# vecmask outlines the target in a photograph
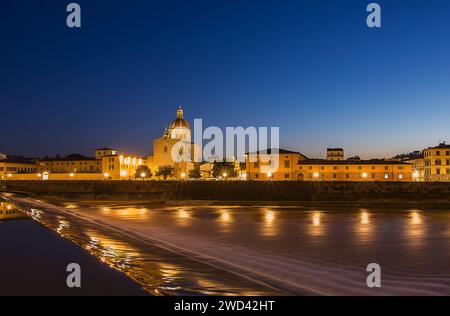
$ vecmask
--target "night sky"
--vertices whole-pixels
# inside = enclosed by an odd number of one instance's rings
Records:
[[[82,29],[69,29],[66,25],[66,5],[72,1],[56,0],[23,1],[0,0],[0,152],[33,156],[78,153],[91,155],[94,148],[107,146],[141,154],[150,154],[152,140],[161,135],[165,126],[175,117],[178,104],[184,105],[186,119],[204,118],[204,125],[227,126],[280,126],[282,147],[314,157],[323,155],[327,146],[344,146],[348,155],[358,154],[362,157],[382,157],[424,148],[450,139],[450,0],[400,0],[378,1],[382,6],[382,29],[370,29],[365,25],[367,0],[312,0],[308,1],[244,0],[77,1],[82,7]]]

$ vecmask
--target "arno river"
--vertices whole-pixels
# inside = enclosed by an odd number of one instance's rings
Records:
[[[401,295],[408,294],[417,295],[450,294],[450,210],[403,207],[347,208],[298,206],[286,207],[264,206],[216,206],[182,203],[167,205],[137,203],[72,201],[53,203],[9,195],[4,202],[24,212],[32,219],[82,248],[103,263],[131,279],[148,293],[155,295],[272,295]],[[381,267],[381,288],[368,288],[366,284],[366,268],[369,263],[378,263]],[[62,249],[55,249],[55,257]]]

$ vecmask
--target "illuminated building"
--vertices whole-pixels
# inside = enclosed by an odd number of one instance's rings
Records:
[[[437,146],[428,148],[423,151],[424,155],[424,181],[430,181],[437,182],[450,181],[450,145],[448,145],[444,142]]]
[[[251,180],[268,181],[272,180],[277,181],[296,181],[298,177],[298,165],[299,161],[307,159],[308,158],[301,153],[282,149],[278,149],[278,154],[274,157],[278,157],[278,159],[271,159],[275,153],[272,148],[265,151],[261,151],[254,153],[250,153],[246,154],[246,179]]]
[[[201,155],[201,150],[199,146],[191,142],[191,132],[190,125],[184,117],[183,110],[180,105],[177,111],[177,116],[165,130],[161,138],[155,139],[153,142],[153,155],[148,158],[147,163],[154,175],[158,170],[160,166],[169,166],[174,168],[174,178],[181,178],[181,174],[188,174],[189,171],[195,167],[194,158],[195,154]]]
[[[344,152],[343,148],[328,148],[327,151],[327,160],[344,160]]]
[[[247,159],[246,165],[248,180],[270,181],[363,181],[367,182],[376,181],[412,181],[412,164],[403,162],[377,159],[368,160],[354,159],[342,160],[340,155],[338,160],[322,159],[309,159],[305,156],[299,153],[280,149],[278,154],[272,157],[273,159],[268,162],[268,155],[272,154],[270,149],[266,154],[263,152],[257,154],[257,161],[252,162]]]
[[[32,175],[31,179],[32,178],[36,178],[41,171],[41,166],[37,163],[36,159],[27,158],[19,157],[7,157],[6,155],[2,155],[0,161],[0,179],[5,180],[18,180],[26,178]]]

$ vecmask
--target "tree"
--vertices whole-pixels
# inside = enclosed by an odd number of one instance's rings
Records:
[[[228,161],[220,162],[214,161],[212,173],[214,178],[223,177],[224,174],[226,174],[226,178],[233,178],[237,177],[237,172],[235,168],[235,164],[232,162],[226,162]]]
[[[174,168],[171,166],[169,165],[159,166],[157,173],[156,171],[156,176],[161,177],[165,180],[169,177],[171,177],[173,176]]]
[[[148,166],[144,165],[141,165],[136,168],[135,177],[135,178],[140,179],[147,179],[152,177],[153,175],[150,168]]]
[[[191,169],[188,174],[188,177],[192,179],[197,179],[201,178],[201,172],[199,167],[194,167],[196,168]]]

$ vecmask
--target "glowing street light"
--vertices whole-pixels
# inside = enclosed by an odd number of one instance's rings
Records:
[[[181,178],[185,178],[186,177],[186,173],[184,172],[181,173]]]
[[[109,178],[109,173],[106,172],[103,174],[104,178]]]
[[[143,177],[143,180],[146,176],[146,173],[144,172],[143,171],[140,175],[142,179]]]
[[[319,177],[319,173],[317,172],[316,171],[313,175],[314,178],[318,178]]]
[[[225,178],[227,177],[227,173],[225,172],[224,171],[222,175],[224,179]]]
[[[69,175],[72,179],[73,178],[75,174],[74,173],[70,173]]]
[[[267,175],[268,178],[272,178],[273,175],[272,172],[268,172]]]
[[[365,178],[369,177],[368,176],[368,175],[365,171],[363,174],[362,172],[362,177]]]

